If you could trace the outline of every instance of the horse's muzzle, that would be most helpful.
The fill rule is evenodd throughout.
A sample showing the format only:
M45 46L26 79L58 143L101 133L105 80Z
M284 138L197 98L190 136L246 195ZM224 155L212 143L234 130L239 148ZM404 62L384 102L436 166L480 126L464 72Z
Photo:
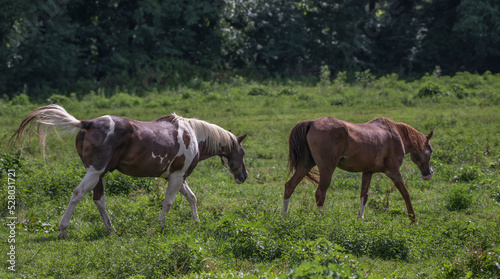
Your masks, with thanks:
M236 176L235 174L235 183L240 184L241 184L245 181L248 176L248 174L245 170L245 172L243 172Z
M426 175L422 174L422 178L425 180L430 180L433 176L434 172L433 171L431 167Z

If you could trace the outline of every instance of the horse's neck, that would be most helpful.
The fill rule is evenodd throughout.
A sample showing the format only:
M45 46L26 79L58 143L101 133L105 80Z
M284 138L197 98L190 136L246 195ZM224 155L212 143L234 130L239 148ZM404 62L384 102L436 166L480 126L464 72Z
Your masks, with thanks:
M419 137L419 133L415 129L408 125L403 123L393 123L396 128L399 134L403 144L404 145L405 153L406 154L418 151L419 146L418 145Z
M215 150L208 148L208 147L205 141L200 141L202 142L198 142L199 156L199 161L201 161L209 158L215 156L221 155L221 150Z

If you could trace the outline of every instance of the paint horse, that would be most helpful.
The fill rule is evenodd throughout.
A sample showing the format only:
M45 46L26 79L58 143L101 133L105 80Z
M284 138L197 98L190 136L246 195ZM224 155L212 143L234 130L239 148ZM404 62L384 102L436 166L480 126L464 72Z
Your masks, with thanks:
M412 161L419 167L423 180L432 179L433 173L430 163L432 148L430 142L433 130L426 136L407 124L394 122L386 118L378 118L363 124L356 124L332 118L326 117L302 122L295 125L289 136L289 166L290 172L296 171L291 178L285 185L283 208L283 213L287 213L290 197L299 183L306 176L318 186L315 194L317 206L322 209L333 172L337 168L351 172L362 172L362 182L358 218L364 218L364 210L367 202L370 183L373 173L382 172L390 178L403 197L411 221L415 222L415 214L408 191L404 184L400 170L405 154L410 153ZM315 165L319 170L311 170Z
M116 170L128 175L138 177L161 177L167 179L168 183L159 220L163 222L164 217L170 210L176 193L180 191L189 202L193 219L197 219L196 198L186 182L186 178L191 174L198 162L216 155L220 156L223 164L234 175L236 183L242 184L248 176L243 157L245 152L241 144L246 135L238 137L218 126L200 120L183 118L174 114L162 117L152 122L143 122L126 118L108 115L85 121L78 120L59 105L48 105L37 109L28 114L10 140L20 140L29 124L29 131L37 124L39 138L43 148L47 136L51 129L58 128L68 131L79 130L76 136L76 145L77 151L87 171L81 183L74 189L68 206L60 222L60 237L67 237L67 228L75 207L87 192L93 189L93 198L108 232L115 231L106 209L104 194L104 174Z

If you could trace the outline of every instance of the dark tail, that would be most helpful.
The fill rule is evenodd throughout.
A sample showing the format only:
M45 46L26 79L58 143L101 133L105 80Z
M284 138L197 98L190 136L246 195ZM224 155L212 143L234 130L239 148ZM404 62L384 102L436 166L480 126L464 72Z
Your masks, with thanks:
M70 132L82 128L82 122L71 115L62 107L58 105L48 105L34 110L25 117L21 123L20 126L14 133L10 139L8 144L11 145L15 141L19 142L27 130L29 133L37 125L37 133L43 154L47 136L52 128L59 128L67 132Z
M309 165L314 164L314 160L311 154L309 146L307 140L307 134L310 128L312 120L300 122L296 124L290 133L289 140L289 160L288 165L290 173L291 172L295 171L299 165L306 167ZM307 173L307 178L317 185L319 182L319 173L316 169L312 169Z

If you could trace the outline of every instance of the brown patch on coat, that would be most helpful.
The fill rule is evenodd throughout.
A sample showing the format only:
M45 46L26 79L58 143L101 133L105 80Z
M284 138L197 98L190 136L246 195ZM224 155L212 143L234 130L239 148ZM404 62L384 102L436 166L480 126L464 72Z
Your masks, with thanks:
M183 133L183 141L186 148L187 149L188 149L190 144L191 138L189 135L185 130Z
M96 201L100 200L103 195L104 197L104 186L103 179L104 178L100 177L98 182L96 186L94 187L93 192L93 200Z
M170 173L172 173L180 170L183 169L186 159L185 155L181 155L181 156L175 158L171 164L170 167Z

